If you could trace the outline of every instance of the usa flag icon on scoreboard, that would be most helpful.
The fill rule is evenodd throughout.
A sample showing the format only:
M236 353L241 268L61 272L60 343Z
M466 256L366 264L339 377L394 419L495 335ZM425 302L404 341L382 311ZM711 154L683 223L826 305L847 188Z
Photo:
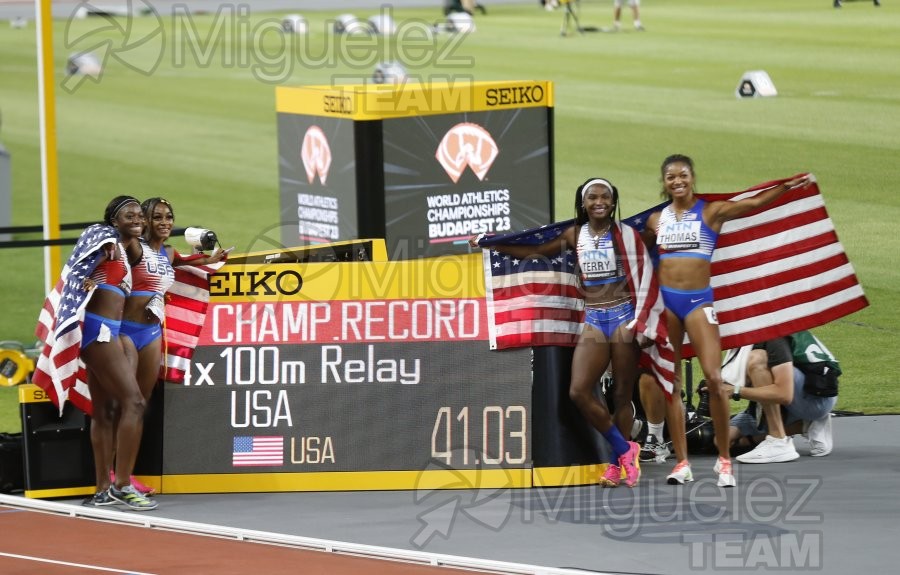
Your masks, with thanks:
M261 436L257 437L243 436L234 436L232 464L236 467L251 466L283 466L284 457L283 453L284 445L284 438L280 436Z

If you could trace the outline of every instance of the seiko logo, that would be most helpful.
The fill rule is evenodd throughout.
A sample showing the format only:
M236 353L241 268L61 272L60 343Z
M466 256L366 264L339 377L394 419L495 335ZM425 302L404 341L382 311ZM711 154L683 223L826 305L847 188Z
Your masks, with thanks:
M351 98L346 96L323 96L323 108L324 112L350 115L353 111L353 107Z
M445 135L441 141L436 152L436 158L454 183L458 182L466 166L470 167L479 180L483 180L496 158L499 152L498 146L489 132L479 125L472 123L461 123L452 127Z
M332 160L332 155L328 141L322 130L317 126L311 126L307 131L304 136L301 149L301 157L307 176L309 183L312 184L317 174L322 185L326 184L328 173Z
M530 104L539 103L543 101L545 94L543 87L540 85L533 85L529 86L521 86L502 88L493 88L486 91L486 104L489 106L497 106L521 104Z
M269 270L244 272L236 271L222 271L218 272L210 278L210 296L260 296L293 295L299 292L303 283L301 275L296 270L286 270L280 271Z

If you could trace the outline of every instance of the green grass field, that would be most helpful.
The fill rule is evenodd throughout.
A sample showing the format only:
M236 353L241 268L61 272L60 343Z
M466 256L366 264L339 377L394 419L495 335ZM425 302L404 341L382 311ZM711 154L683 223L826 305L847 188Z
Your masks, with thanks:
M141 198L163 194L175 204L179 224L214 228L224 243L244 252L278 220L278 165L274 102L275 85L348 83L368 78L381 53L404 62L409 73L424 80L469 77L479 80L544 79L555 82L555 156L557 217L569 217L573 188L589 176L601 175L615 182L623 194L623 213L630 214L658 202L660 161L675 152L695 158L701 192L730 191L807 170L815 173L840 236L872 305L865 310L815 330L840 359L844 369L839 409L871 413L900 412L900 303L898 241L890 231L900 219L900 169L900 5L888 2L878 10L860 1L835 11L826 0L643 0L641 16L647 32L631 32L627 10L622 32L559 36L562 12L546 12L533 3L491 6L487 16L477 16L477 32L460 40L440 35L433 44L409 35L406 41L351 41L326 34L326 20L336 13L309 12L311 34L295 38L287 58L276 14L165 17L161 33L154 18L136 18L126 49L121 31L102 29L99 19L54 22L56 100L61 218L64 223L98 220L109 198L124 192ZM0 139L13 156L12 225L41 223L39 136L35 35L33 25L24 31L0 26ZM41 249L0 249L3 273L0 338L32 343L34 322L45 293ZM92 48L105 39L114 49L100 82L88 80L70 92L61 88L68 53ZM744 71L766 70L780 93L775 98L737 99L733 94ZM611 25L611 2L583 2L581 24L602 27ZM0 389L0 431L19 428L14 390ZM435 9L395 10L394 20L433 23L441 14Z

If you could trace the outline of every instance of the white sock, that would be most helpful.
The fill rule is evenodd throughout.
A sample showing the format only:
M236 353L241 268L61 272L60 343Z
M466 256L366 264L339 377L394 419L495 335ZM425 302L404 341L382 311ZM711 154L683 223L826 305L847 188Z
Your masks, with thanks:
M659 442L663 442L663 436L665 421L658 423L653 423L648 421L648 435L653 435Z
M640 20L635 20L634 23L634 27L637 28L641 27L641 23Z

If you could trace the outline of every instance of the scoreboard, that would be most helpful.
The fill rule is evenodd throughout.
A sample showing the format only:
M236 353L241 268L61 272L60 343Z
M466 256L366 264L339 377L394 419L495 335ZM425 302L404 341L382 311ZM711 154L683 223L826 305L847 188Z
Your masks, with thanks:
M461 471L474 487L530 485L531 458L531 349L490 352L480 253L394 262L227 264L212 278L209 310L185 385L166 387L162 483L164 492L204 492L355 489L411 489L425 481L438 488L456 480Z
M288 247L367 237L385 238L388 251L396 259L470 253L466 239L481 232L503 233L536 227L552 222L553 156L553 83L533 80L481 82L462 79L455 81L385 85L357 85L278 87L276 93L278 136L281 244Z

